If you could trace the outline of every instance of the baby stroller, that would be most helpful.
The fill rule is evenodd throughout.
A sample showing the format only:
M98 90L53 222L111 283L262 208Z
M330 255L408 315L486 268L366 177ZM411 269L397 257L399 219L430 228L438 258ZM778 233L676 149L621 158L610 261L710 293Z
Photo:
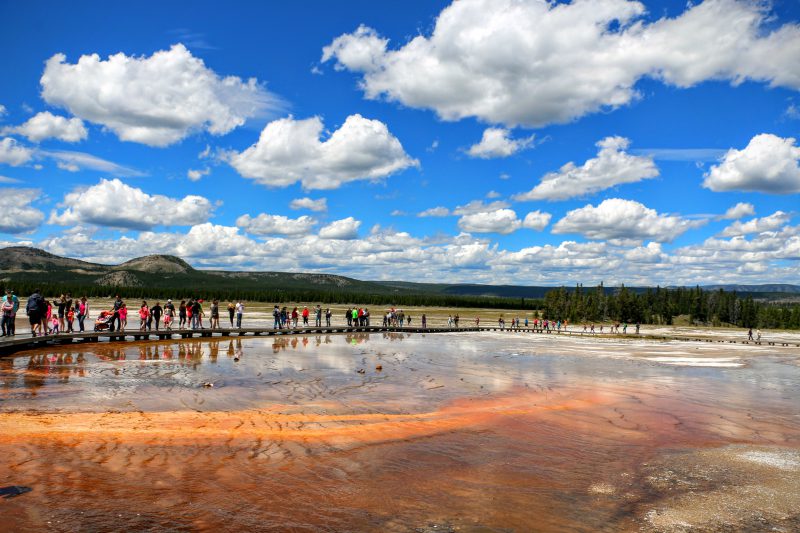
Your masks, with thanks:
M98 317L95 322L94 330L99 331L108 330L113 319L114 313L110 311L101 311Z

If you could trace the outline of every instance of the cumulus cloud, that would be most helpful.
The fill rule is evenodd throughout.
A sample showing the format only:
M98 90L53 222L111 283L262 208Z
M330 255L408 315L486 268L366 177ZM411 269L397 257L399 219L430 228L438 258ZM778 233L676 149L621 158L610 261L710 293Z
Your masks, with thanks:
M189 169L187 172L187 178L191 181L199 181L202 177L210 174L211 170L207 166L203 169Z
M0 105L0 118L1 118L7 114L7 110L5 106L1 104Z
M637 240L649 239L658 242L670 242L688 230L706 223L706 220L692 221L676 216L660 214L638 202L616 198L606 200L597 206L590 205L570 211L553 226L552 233L557 234L580 234L590 239L614 239Z
M800 54L800 27L796 24L774 25L765 3L745 0L709 0L689 7L678 16L649 22L642 19L647 10L641 2L622 0L555 2L543 0L464 0L452 3L439 14L431 35L418 35L399 48L388 50L388 41L372 29L361 25L355 32L339 36L323 49L322 61L333 61L336 68L363 74L360 85L368 99L385 98L411 107L432 109L445 121L474 117L496 125L536 127L569 121L589 113L623 106L642 96L634 87L641 78L649 77L682 89L709 80L727 80L736 85L748 80L797 89L800 85L796 59Z
M13 166L19 166L28 162L34 156L34 151L31 149L19 144L14 138L7 137L0 140L0 163L7 164Z
M464 205L458 206L452 211L452 215L459 215L461 216L475 213L484 212L495 211L500 209L504 209L509 207L508 203L504 201L494 201L489 203L485 203L481 200L474 200Z
M521 227L522 223L517 217L516 211L509 209L499 209L493 211L479 212L463 215L458 222L458 227L462 230L471 233L491 233L508 234L517 230Z
M559 171L546 174L537 186L527 192L512 196L515 201L548 200L562 200L603 190L619 184L632 183L659 176L659 172L651 157L631 155L625 152L631 141L622 137L608 137L595 144L600 149L596 157L588 160L582 166L577 166L572 162L565 164Z
M725 214L720 217L721 219L726 220L736 220L742 218L746 216L751 216L755 214L755 207L750 203L740 202L728 209Z
M76 142L84 140L88 137L88 132L85 127L82 120L78 118L68 118L61 116L54 115L48 111L44 111L37 114L19 126L3 128L3 133L7 134L14 133L24 136L29 140L33 142L39 142L46 139L55 138L67 142Z
M178 200L161 195L150 195L139 189L128 185L117 179L108 180L103 179L96 185L83 189L79 189L65 195L61 214L54 210L50 217L49 223L62 225L85 224L140 230L149 230L156 226L186 226L199 224L208 220L213 210L211 202L202 196L190 195Z
M752 138L743 150L732 149L727 152L719 165L713 166L705 176L703 186L714 191L730 191L734 190L753 191L774 194L791 194L800 192L800 147L796 146L794 138L783 138L770 134L759 134Z
M285 216L261 213L254 218L246 214L237 218L236 225L248 233L255 235L304 235L309 233L317 222L312 217L306 216L302 216L296 219L291 219Z
M228 152L222 157L242 175L266 186L285 187L300 181L305 189L335 189L348 182L358 180L377 180L410 167L419 165L418 161L409 157L405 152L399 140L391 134L385 124L377 120L369 120L357 114L348 117L342 126L324 141L320 139L323 129L323 122L318 116L300 121L290 117L270 122L263 130L257 143L242 152Z
M176 143L193 132L204 130L214 135L223 135L243 124L249 118L282 108L283 104L253 78L246 81L234 76L221 77L194 56L180 43L167 50L161 50L148 57L136 57L118 53L103 60L96 54L81 56L76 64L67 63L65 54L56 54L47 61L41 80L42 96L48 103L64 108L82 119L103 125L117 134L120 139L161 147Z
M296 210L305 209L316 212L323 212L327 211L327 198L312 199L308 197L292 199L289 205L290 208Z
M338 239L343 240L356 239L358 236L358 230L362 222L350 217L343 219L337 220L321 228L319 232L319 237L323 239Z
M535 138L535 134L525 138L512 139L510 130L503 128L487 128L483 133L481 141L473 145L467 150L467 154L472 157L486 159L508 157L531 146Z
M41 191L36 189L10 188L1 188L0 193L0 211L3 215L0 219L0 233L19 234L35 230L44 221L44 213L31 204L41 196Z
M778 211L766 217L752 219L746 222L736 221L727 227L722 231L721 235L727 237L772 231L785 225L792 219L791 215L782 211Z
M551 213L546 213L538 210L528 213L522 222L522 227L525 228L540 231L548 225L552 217Z
M450 211L448 208L441 206L430 208L418 213L417 217L445 217L450 215Z

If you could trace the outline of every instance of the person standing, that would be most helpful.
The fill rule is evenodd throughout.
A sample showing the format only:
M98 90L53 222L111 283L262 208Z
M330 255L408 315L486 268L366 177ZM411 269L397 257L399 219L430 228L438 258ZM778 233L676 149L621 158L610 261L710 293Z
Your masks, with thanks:
M89 312L89 307L86 295L79 300L77 307L77 316L79 327L79 331L82 332L85 330L85 326L84 322Z
M345 313L346 320L347 322L347 326L350 327L352 326L352 308L348 308L346 312Z
M123 302L119 295L115 295L115 300L113 306L114 315L111 321L109 330L114 332L115 328L115 321L116 323L116 329L120 329L121 325L121 320L119 314L119 310L122 306Z
M1 309L2 313L2 335L3 337L12 335L11 331L12 331L14 319L14 305L11 294L7 294L5 299L3 300Z
M118 316L120 321L120 331L125 332L127 325L127 305L123 302L118 312Z
M229 319L230 323L230 327L233 328L234 324L235 306L233 302L229 302L227 307L228 309Z
M329 327L331 326L331 320L332 314L330 308L326 308L325 312L326 322L326 326Z
M11 300L13 305L13 318L10 323L11 330L9 335L15 335L15 322L17 313L19 309L20 303L18 297L14 293L13 289L7 289L6 294L11 296Z
M150 313L153 321L155 323L155 327L156 331L159 331L159 324L163 313L163 309L160 305L160 302L156 302L156 304L150 309ZM150 327L147 328L150 329Z
M423 329L427 329L427 321L426 314L423 314L421 317L421 321L422 327Z
M210 329L219 329L219 302L215 298L212 302L210 309L211 315L211 319Z
M150 316L150 311L146 301L143 301L139 311L140 323L140 331L144 331L147 325L148 319Z
M200 299L194 299L194 302L192 306L193 329L204 329L202 319L204 315Z
M302 312L303 323L304 327L308 327L309 325L309 310L307 306L304 306L304 308Z
M28 299L26 306L26 313L30 321L32 336L37 337L37 331L39 335L45 334L42 328L43 319L45 318L46 306L44 299L40 293L40 289L37 288Z
M236 319L236 327L241 329L242 318L245 310L244 304L239 300L235 307L237 321Z
M179 307L179 329L185 328L187 324L187 308L185 300L181 300Z
M316 306L315 313L315 326L317 327L321 327L322 315L322 310L320 305L319 304Z
M754 340L753 337L753 331L751 327L748 332L748 340L750 341Z
M276 304L275 303L273 310L273 321L274 319L273 329L279 329L281 326L281 313L278 305Z

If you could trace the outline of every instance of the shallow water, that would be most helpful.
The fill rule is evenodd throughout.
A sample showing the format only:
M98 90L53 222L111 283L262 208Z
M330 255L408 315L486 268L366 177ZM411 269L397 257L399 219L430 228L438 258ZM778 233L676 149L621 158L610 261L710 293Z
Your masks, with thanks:
M0 359L0 485L28 485L34 491L0 503L0 531L132 530L459 531L620 531L795 530L800 524L800 359L791 349L697 343L656 343L483 334L374 334L110 344L32 351L12 359Z

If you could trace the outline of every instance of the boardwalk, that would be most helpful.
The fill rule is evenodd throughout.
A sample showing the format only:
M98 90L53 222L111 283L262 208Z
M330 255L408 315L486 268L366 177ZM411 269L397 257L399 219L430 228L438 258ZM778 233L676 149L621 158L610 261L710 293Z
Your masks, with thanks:
M510 334L526 334L626 339L639 339L655 341L685 341L747 344L777 346L793 346L800 347L800 344L781 342L753 341L690 336L679 336L596 333L577 331L546 331L530 328L501 328L497 326L463 327L458 328L440 327L425 328L417 327L394 327L372 326L351 327L345 326L333 326L331 327L310 327L283 329L261 328L219 329L183 329L152 331L129 330L124 332L92 331L32 337L28 334L21 334L11 338L5 338L0 341L0 356L13 354L20 351L51 346L78 343L142 341L159 341L177 339L222 337L316 335L320 334L377 333L393 332L430 334L447 333L484 332L492 331Z

